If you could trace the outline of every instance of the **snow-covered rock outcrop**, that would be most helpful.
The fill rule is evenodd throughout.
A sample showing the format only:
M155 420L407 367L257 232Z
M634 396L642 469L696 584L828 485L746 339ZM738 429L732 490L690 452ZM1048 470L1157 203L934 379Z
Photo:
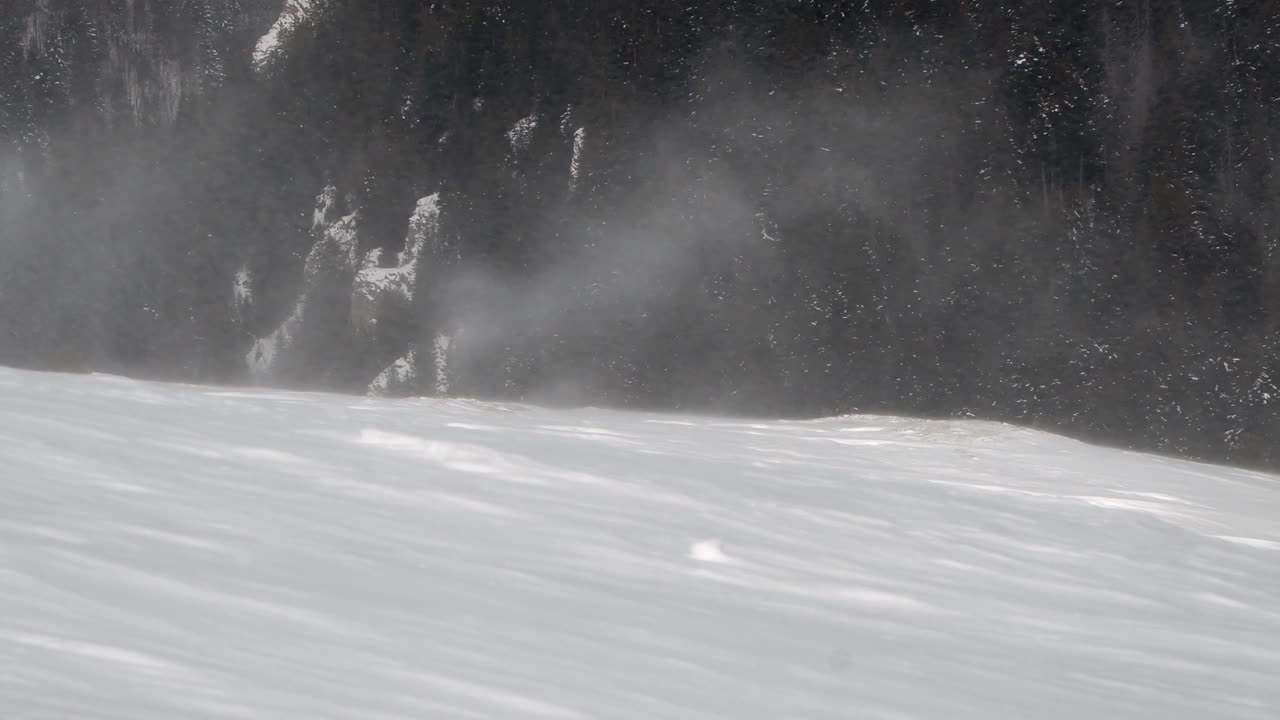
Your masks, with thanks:
M338 195L336 187L331 184L324 188L317 197L313 214L312 231L322 231L338 219L337 206Z
M353 212L334 221L329 220L336 214L337 189L328 185L317 198L312 231L320 237L305 258L303 277L303 288L291 314L270 334L257 340L246 355L246 364L255 379L264 380L272 376L282 355L295 340L305 320L309 298L325 283L344 276L350 278L355 271L357 257L359 212Z
M453 344L453 338L444 334L438 334L435 339L433 350L434 380L435 378L434 389L436 394L442 396L448 394L450 390L449 369L449 354Z
M415 350L411 350L404 356L399 358L379 374L370 384L367 390L369 395L376 396L392 396L409 394L415 389L417 374L417 355Z
M305 297L298 300L291 314L271 334L257 340L246 355L246 364L253 378L263 380L271 377L282 352L288 348L299 331L305 315Z
M381 267L381 251L377 248L365 254L353 284L351 308L351 324L358 333L372 334L380 318L394 305L406 309L412 307L418 262L425 247L434 247L439 243L440 195L436 193L419 199L410 222L404 250L396 257L396 264L391 267Z
M583 167L583 157L587 142L588 133L586 126L580 126L574 129L575 122L578 118L573 106L568 106L561 115L559 122L559 131L562 138L571 141L572 151L569 168L569 192L571 196L577 192Z
M539 119L536 114L532 114L517 121L507 132L507 139L513 154L518 155L528 149L538 125Z
M291 36L312 19L321 0L286 0L280 15L268 31L258 40L253 53L253 65L260 72L267 71L282 55L281 45Z
M231 310L233 320L238 324L242 324L246 318L247 314L253 303L252 274L246 265L238 270L233 280L232 289Z
M414 299L418 269L428 256L438 255L442 246L440 221L441 205L439 193L434 193L418 200L410 222L404 250L398 254L394 267L381 267L381 251L375 249L366 254L354 281L350 315L353 328L358 335L368 337L375 332L380 319L397 310L411 311ZM374 396L405 395L415 391L419 384L419 354L411 345L405 354L382 371L368 386L368 392ZM442 395L449 388L444 374L449 342L442 334L436 341L432 350L432 387Z
M302 288L292 312L271 333L257 340L244 358L253 378L267 381L278 373L281 359L295 343L305 325L322 324L317 333L309 331L307 337L339 338L341 342L355 342L374 352L385 352L385 337L378 337L378 329L390 317L409 317L412 313L420 263L442 251L440 193L431 194L419 199L410 220L404 247L389 267L380 248L359 253L361 216L358 209L343 216L337 188L331 185L317 195L311 229L317 240L305 259ZM417 388L419 355L411 344L405 343L402 354L368 383L367 389L373 395L405 395ZM443 370L449 345L447 338L436 342L427 361L432 365L424 370L431 388L447 388ZM235 294L236 312L240 313L252 303L247 270L237 275ZM332 314L333 302L341 302L344 296L349 299L349 307L342 306L336 319ZM319 315L309 309L321 297L327 310ZM308 354L315 350L308 339Z
M570 165L570 181L569 185L570 193L574 193L577 191L582 167L582 158L586 144L587 132L585 127L581 127L576 130L573 138L572 155Z
M320 239L308 254L305 264L304 277L308 285L318 280L323 273L332 270L354 271L357 261L358 233L359 212L357 211L342 217L325 228Z

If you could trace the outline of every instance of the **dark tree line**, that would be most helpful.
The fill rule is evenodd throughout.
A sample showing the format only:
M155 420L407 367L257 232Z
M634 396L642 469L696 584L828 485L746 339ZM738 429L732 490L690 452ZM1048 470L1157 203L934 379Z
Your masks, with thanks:
M644 0L187 0L0 0L0 362L63 369L104 369L206 381L260 380L297 386L379 390L804 416L856 411L1000 418L1135 446L1254 464L1280 463L1280 35L1280 9L1262 0L1226 3L1077 0ZM274 26L275 46L258 41Z

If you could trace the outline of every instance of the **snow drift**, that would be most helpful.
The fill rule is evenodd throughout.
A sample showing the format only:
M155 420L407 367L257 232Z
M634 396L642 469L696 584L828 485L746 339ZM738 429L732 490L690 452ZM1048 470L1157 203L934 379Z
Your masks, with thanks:
M152 384L99 376L56 376L0 369L0 715L17 719L306 718L742 719L821 718L1276 718L1280 708L1280 480L1270 476L1115 451L995 424L853 417L810 422L764 422L444 401L401 401Z

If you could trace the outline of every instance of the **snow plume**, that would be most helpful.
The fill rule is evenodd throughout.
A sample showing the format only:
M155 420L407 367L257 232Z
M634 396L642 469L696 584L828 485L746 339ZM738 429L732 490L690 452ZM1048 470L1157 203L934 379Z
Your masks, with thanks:
M757 239L751 195L707 157L668 158L637 150L635 156L655 165L637 170L637 175L662 175L673 180L670 185L655 184L624 206L598 217L586 209L572 219L574 250L533 272L512 277L475 262L463 261L439 290L450 319L453 342L450 347L451 392L466 394L492 392L487 388L506 387L528 399L543 402L595 402L594 373L612 360L599 356L600 338L609 338L629 327L650 328L676 314L678 305L692 301L686 291L712 272L730 272L733 258L769 251ZM696 193L673 192L671 187L695 187ZM544 363L543 347L557 356ZM575 134L585 142L586 131Z
M320 4L320 0L286 0L280 15L268 31L259 39L253 52L253 65L260 72L267 71L282 55L281 45L306 24L312 21L315 12Z
M742 401L728 396L768 373L807 373L770 353L759 368L738 372L745 349L766 346L770 337L798 343L838 301L826 296L828 264L799 268L782 240L791 229L850 215L893 231L848 238L855 251L871 255L882 238L902 238L895 252L937 245L938 223L920 209L920 197L945 197L946 164L972 142L973 125L988 128L990 110L977 102L990 86L960 77L945 95L921 91L924 79L887 89L870 80L851 80L838 91L818 82L794 92L774 91L733 59L710 58L691 89L692 118L672 118L623 137L584 122L589 114L571 111L555 115L571 145L559 172L571 191L585 192L596 148L607 147L610 158L625 158L625 177L638 179L629 197L611 202L607 210L574 201L555 221L556 259L513 276L467 258L442 290L455 340L450 352L455 392L467 394L501 387L512 376L510 358L517 357L517 393L538 400L571 397L593 402L643 378L643 372L661 372L723 407ZM666 362L663 333L697 334L702 323L714 323L715 347L700 352L697 360ZM981 238L1001 216L991 213L944 225L941 231ZM515 124L508 136L514 150L535 125L529 117ZM637 347L603 358L600 348ZM957 117L954 101L979 118ZM884 292L876 287L867 300L884 303ZM784 272L804 279L779 283Z

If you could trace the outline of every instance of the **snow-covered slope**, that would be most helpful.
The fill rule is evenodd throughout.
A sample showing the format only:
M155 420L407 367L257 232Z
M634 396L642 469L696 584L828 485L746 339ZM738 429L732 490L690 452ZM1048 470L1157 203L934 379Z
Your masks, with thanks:
M811 422L757 422L439 401L399 401L159 385L98 376L56 376L0 370L0 715L8 720L224 718L299 719L483 718L652 720L830 718L1280 718L1280 478L1089 447L1053 436L988 424L857 417Z

